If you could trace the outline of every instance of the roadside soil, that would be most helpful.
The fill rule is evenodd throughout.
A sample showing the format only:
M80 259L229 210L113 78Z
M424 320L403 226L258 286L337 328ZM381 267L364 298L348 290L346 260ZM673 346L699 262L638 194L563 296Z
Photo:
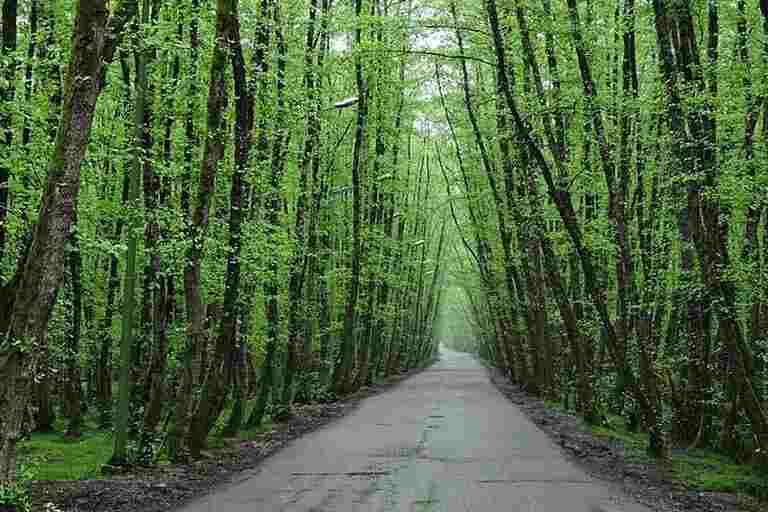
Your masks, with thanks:
M658 512L752 512L765 511L765 505L746 497L725 493L701 492L665 479L665 469L662 463L640 463L630 460L621 442L598 438L587 431L577 416L548 408L544 401L525 393L519 386L509 383L501 373L494 369L489 369L492 382L507 398L519 408L558 445L570 460L598 479L611 483L638 502Z
M421 370L415 370L389 378L386 382L362 390L339 401L295 407L293 416L288 422L276 425L274 430L260 435L255 440L243 442L235 441L228 443L226 448L206 451L203 459L191 463L132 469L130 473L97 480L69 481L38 481L30 483L29 490L33 512L167 512L191 500L207 494L219 486L229 482L241 472L256 468L261 462L295 439L309 432L325 426L355 410L364 399L389 389Z

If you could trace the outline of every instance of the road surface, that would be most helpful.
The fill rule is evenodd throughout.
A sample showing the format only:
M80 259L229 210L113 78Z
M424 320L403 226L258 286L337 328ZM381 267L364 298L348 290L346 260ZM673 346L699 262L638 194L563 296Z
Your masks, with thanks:
M366 399L356 411L326 427L298 439L226 488L184 508L181 512L288 512L408 511L537 512L649 512L644 508L630 502L606 484L595 480L567 461L552 441L494 388L482 366L468 355L442 350L440 362L385 393Z

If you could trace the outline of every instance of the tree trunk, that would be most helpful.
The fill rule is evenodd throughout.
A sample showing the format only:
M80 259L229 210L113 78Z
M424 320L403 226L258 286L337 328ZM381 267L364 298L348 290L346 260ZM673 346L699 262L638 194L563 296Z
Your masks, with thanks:
M68 419L66 434L67 438L77 438L81 437L82 417L82 400L80 354L80 345L82 310L82 298L83 292L81 280L82 257L79 245L79 237L77 231L77 217L75 213L69 244L69 248L67 256L71 286L71 305L69 330L67 334L66 355L66 371L64 391L64 397Z
M21 433L21 425L29 402L32 380L39 362L37 355L44 351L43 345L48 322L64 272L64 248L71 229L79 190L81 165L86 150L99 90L97 80L102 68L107 16L106 3L102 0L81 0L77 7L64 105L53 154L48 167L48 179L44 193L32 244L16 290L7 339L0 349L0 380L6 384L0 391L0 485L16 481L16 445Z
M322 0L320 29L317 37L321 48L314 50L317 54L316 63L312 62L313 70L310 94L311 101L310 108L316 109L309 112L307 122L307 137L313 136L311 156L312 184L312 200L309 210L309 219L307 225L306 276L306 311L303 330L304 342L302 360L307 361L311 355L311 349L315 336L315 319L324 313L314 309L315 301L321 301L317 289L322 288L325 277L320 269L319 240L318 229L322 220L322 199L324 195L326 176L320 174L323 161L320 152L320 138L322 131L320 111L321 101L318 91L319 82L315 74L323 71L329 40L328 27L330 20L330 0ZM321 326L320 383L325 388L327 377L328 337L323 333ZM308 378L305 385L311 385Z
M234 367L238 359L237 334L237 321L240 312L241 250L241 239L245 205L248 191L245 179L248 168L253 110L253 101L249 93L240 35L237 0L227 0L227 38L234 76L236 105L235 138L235 171L232 178L230 198L229 245L224 297L223 313L213 359L208 371L190 433L190 445L193 455L199 455L199 447L203 447L209 430L221 413L228 387L233 378Z
M128 220L128 238L126 256L126 267L124 279L121 327L119 391L115 429L113 454L108 464L114 466L128 465L128 445L131 392L134 384L133 373L135 367L132 363L139 348L134 339L137 271L138 241L137 231L140 221L134 217ZM142 149L148 102L146 56L145 52L138 52L136 56L136 68L134 118L135 142L134 146L133 167L129 178L128 207L133 211L138 211L142 176L144 168ZM142 5L141 18L142 26L149 21L149 0L143 0Z
M368 85L364 77L362 57L359 50L362 44L362 0L355 0L355 14L356 18L355 41L356 52L355 71L358 96L357 117L353 152L352 175L353 209L352 219L353 243L351 257L351 275L347 293L344 320L344 328L342 344L342 362L336 369L333 380L336 393L345 394L352 390L355 347L356 307L359 293L362 251L362 230L363 198L362 181L367 163L367 152L366 145L368 114Z
M304 85L307 97L306 132L300 166L299 181L295 209L294 244L288 288L289 302L289 323L288 356L283 385L282 400L285 411L289 413L293 397L294 378L298 370L306 368L309 360L311 339L301 340L305 325L303 320L307 315L307 303L313 299L303 294L307 271L307 224L306 213L308 200L311 196L310 173L314 162L319 160L320 128L320 106L317 88L318 76L315 67L315 55L317 48L316 26L319 9L319 0L310 0L304 55Z
M180 381L176 394L176 404L173 415L173 421L168 431L167 448L170 461L179 462L186 460L184 440L189 423L190 408L196 381L194 372L195 362L198 358L204 334L200 325L203 307L199 293L199 274L188 267L189 263L196 265L200 256L197 251L187 251L184 274L184 286L187 328L186 345L183 350ZM199 17L200 11L199 0L192 0L190 28L189 90L185 118L184 172L182 176L180 203L186 231L190 236L203 231L203 225L195 227L193 223L191 200L192 170L194 165L193 148L197 147L198 138L194 123L197 91L199 47ZM225 109L224 105L214 105L213 110L214 115L222 116ZM222 120L218 119L213 122L220 134L223 133ZM204 215L199 218L207 223L207 207ZM209 167L207 172L214 172Z
M280 6L275 4L275 34L278 58L277 63L277 97L276 114L278 121L272 146L271 171L266 209L267 236L274 244L280 225L280 214L282 207L281 183L285 165L285 150L287 143L287 129L285 122L284 80L286 69L286 47L279 15ZM269 275L264 284L267 331L267 337L265 358L262 366L259 393L248 423L252 427L259 426L263 419L270 395L277 397L275 386L275 371L280 331L279 300L279 262L277 257L270 259L268 271Z
M233 24L237 22L235 15L237 5L236 0L218 0L216 8L216 31L210 75L207 112L208 127L201 167L197 201L190 229L192 243L188 251L185 269L185 294L186 298L189 346L193 354L203 345L206 334L204 323L205 314L201 294L201 264L206 235L209 222L218 166L224 157L226 125L225 117L228 101L228 88L226 76L227 59L230 49L230 40ZM209 409L216 405L210 402L211 397L204 393L201 396L186 438L187 445L193 456L197 457L204 446L209 428ZM177 422L187 423L188 411L177 410ZM177 427L178 443L185 433ZM218 386L220 383L209 383L205 381L203 386Z

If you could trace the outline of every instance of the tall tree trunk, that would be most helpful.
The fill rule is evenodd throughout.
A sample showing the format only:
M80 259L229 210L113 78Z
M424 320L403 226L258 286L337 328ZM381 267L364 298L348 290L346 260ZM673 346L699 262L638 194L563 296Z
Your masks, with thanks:
M362 251L362 228L363 200L362 179L367 165L366 148L368 113L368 85L364 75L362 57L360 50L362 43L362 8L363 0L355 0L355 8L356 24L354 40L355 52L355 75L358 98L352 169L352 182L353 204L352 220L353 242L351 256L351 275L347 293L344 320L344 330L341 350L342 354L341 364L336 368L333 380L336 391L340 394L348 393L352 389L355 346L356 308L358 298L360 282Z
M68 419L66 434L67 438L79 438L81 434L82 422L82 401L80 355L80 343L82 319L82 298L83 292L81 278L82 260L77 229L77 216L75 213L67 254L71 296L70 324L67 335L66 354L66 372L64 390L64 397Z
M271 243L275 245L280 225L280 214L283 202L281 193L282 177L284 172L287 142L287 127L285 121L285 102L284 91L287 51L279 17L275 21L275 35L277 51L276 85L277 93L275 137L272 143L271 172L266 203L267 236ZM280 332L279 297L279 257L271 257L268 267L268 277L264 283L265 307L267 327L267 336L264 361L262 365L259 392L248 422L249 427L259 426L263 420L271 393L276 398L275 383L275 371ZM280 6L275 4L273 11L277 16Z
M119 257L114 251L109 257L109 267L106 284L107 292L105 310L100 329L100 341L97 351L96 374L95 379L97 408L99 412L98 426L104 429L112 427L113 417L113 390L112 357L114 341L113 330L113 323L114 315L117 309L117 296L120 290ZM127 120L132 100L130 70L125 59L121 57L120 61L122 74L123 93L123 99L122 103L126 117L126 130L130 131L132 123ZM125 206L128 204L131 181L131 171L130 164L126 164L123 169L121 197L121 205ZM125 215L118 215L114 222L114 230L109 238L110 243L117 244L121 239L126 220Z
M143 435L151 438L161 418L163 404L169 391L173 387L166 384L164 378L167 367L168 345L168 329L175 316L176 302L175 275L159 275L156 281L154 312L155 310L154 331L155 342L151 361L144 379L144 394L148 397L143 420L142 431ZM165 111L162 117L163 138L162 157L164 165L172 165L173 151L173 129L177 112ZM164 209L170 207L171 187L171 177L155 177L155 199L158 203L159 208ZM181 56L177 53L173 58L170 67L170 76L161 89L169 94L178 87L181 68ZM158 239L161 244L168 236L167 226L158 225ZM179 23L177 31L177 42L181 43L183 35L183 24ZM158 254L154 261L156 274L160 274ZM160 12L154 11L154 17L158 16ZM145 209L147 206L147 200L145 196ZM145 140L150 136L145 135ZM151 144L145 144L148 148Z
M184 277L184 286L187 328L186 344L183 350L180 382L177 392L172 424L168 430L167 447L170 460L176 462L184 461L187 455L184 446L184 437L187 431L192 397L196 381L194 369L201 350L203 333L198 322L198 315L202 315L202 307L201 299L196 287L200 282L195 280L196 275L185 266ZM199 48L199 17L200 11L199 0L192 0L189 42L190 46L189 71L190 88L187 101L185 119L184 171L182 177L180 200L185 229L188 234L194 234L200 230L193 227L192 208L191 204L192 170L194 165L193 148L197 147L198 137L195 127L195 116L197 89ZM195 263L200 256L187 252L185 263ZM226 107L218 105L213 108L215 114L221 116ZM223 131L220 120L216 120L214 124L219 132Z
M318 233L322 215L321 209L326 177L321 175L321 166L323 162L320 145L320 137L322 133L322 120L319 109L322 103L319 93L320 81L318 75L322 73L329 42L328 28L330 21L330 0L322 0L320 29L317 37L320 48L316 50L317 57L311 83L313 88L310 94L312 101L309 108L316 108L308 113L307 126L307 136L313 135L314 139L311 155L312 187L311 203L307 225L306 276L306 310L303 333L304 339L302 360L308 361L311 356L311 349L315 336L315 323L321 312L314 309L315 302L320 300L317 289L323 287L324 276L320 268L319 242L321 237ZM321 343L328 340L321 332L320 382L323 387L326 383L326 372L327 344ZM309 386L312 382L307 378L305 385Z
M201 289L201 264L209 222L218 166L224 156L226 125L225 118L228 102L226 72L231 22L230 15L232 6L230 0L218 0L216 10L216 33L212 56L207 106L207 127L195 209L188 227L188 237L192 242L187 252L184 273L184 280L187 326L187 353L185 357L185 371L175 414L174 425L168 437L172 437L174 458L178 460L185 458L183 443L190 423L191 390L193 381L191 360L204 345L207 334L205 327L205 308L202 302ZM207 432L207 423L192 423L191 428L199 430L195 434L190 430L187 445L194 455L203 447L191 445L191 439L201 439L200 430Z
M227 425L227 432L233 434L238 431L243 419L244 394L246 383L244 378L245 362L247 355L247 346L243 343L247 336L247 328L248 302L241 292L241 241L243 226L246 219L250 188L246 178L249 167L250 147L252 140L254 109L254 99L248 88L247 72L238 30L236 36L231 38L232 49L231 58L233 70L236 104L236 115L234 139L235 143L235 172L232 179L230 198L230 256L227 267L227 279L225 285L225 314L220 331L220 339L229 349L233 374L233 410ZM238 318L240 322L240 333L238 333ZM231 312L227 313L229 307Z
M168 303L171 299L167 280L162 272L161 250L162 230L159 214L163 204L163 183L160 176L155 172L153 157L154 139L151 131L155 117L152 106L155 88L151 71L152 64L156 58L156 50L152 46L137 50L136 58L142 60L141 65L137 62L137 88L143 87L146 95L144 113L139 142L142 162L145 217L144 246L148 256L144 271L144 292L145 300L143 317L144 335L150 342L146 348L147 353L147 363L139 367L147 369L140 375L140 393L145 404L141 430L141 448L142 456L151 457L151 444L155 430L161 418L164 393L168 350ZM157 24L158 6L154 5L150 14L150 24ZM137 360L141 360L144 355L139 353ZM141 79L144 83L140 84L140 73L145 75Z
M99 91L98 80L105 58L105 37L107 30L112 30L111 36L115 36L123 27L119 25L107 27L107 9L104 0L80 0L77 7L69 69L67 74L65 100L53 154L48 167L48 177L30 251L16 290L8 335L0 350L0 381L7 383L0 391L0 484L16 481L16 445L21 433L21 425L29 400L32 380L39 362L36 354L43 352L46 328L64 272L64 248L71 229L79 190L81 165L86 150Z
M289 306L288 321L288 354L284 376L282 399L285 414L289 413L293 397L293 387L295 376L300 367L304 367L308 361L309 351L307 344L312 341L305 339L300 347L304 324L302 320L307 314L307 302L312 299L303 295L306 276L307 248L306 244L307 226L306 212L308 200L311 196L310 172L313 164L319 157L320 106L316 84L319 79L315 67L315 55L317 47L316 26L319 9L319 0L310 0L309 13L304 53L304 85L307 96L307 108L305 137L300 166L299 181L295 208L294 243L288 287Z
M765 101L765 94L754 96L752 82L752 61L749 48L751 43L745 0L738 0L737 5L738 16L737 25L737 35L738 53L742 66L745 107L744 136L743 149L749 178L756 191L747 209L745 224L745 238L741 257L752 275L760 275L766 262L761 261L762 254L758 232L759 225L765 205L765 192L759 184L755 183L758 164L754 160L754 139L759 116L759 101ZM761 318L761 313L764 308L764 291L756 287L752 294L747 334L751 348L755 353L755 379L758 383L764 378L761 346L758 341L764 337L765 320ZM764 16L764 23L768 28L768 16ZM758 389L758 394L763 400L762 394ZM768 35L764 31L763 38Z
M237 342L237 320L240 314L241 248L241 237L248 191L245 179L248 168L253 110L253 101L248 89L245 64L241 43L237 0L228 0L227 13L227 38L233 71L235 88L236 108L234 156L235 170L232 179L230 197L229 243L224 297L223 314L212 362L205 380L197 410L192 421L190 436L190 446L195 456L199 455L198 447L203 447L209 430L221 413L228 388L234 374L234 366L239 358Z
M134 343L137 272L138 240L137 230L141 221L135 217L128 219L128 238L126 256L126 268L124 277L120 349L120 366L119 389L113 451L109 464L113 466L128 465L128 446L131 392L134 384L133 368ZM139 204L142 176L144 171L143 148L145 123L148 119L147 56L143 50L136 53L136 69L134 115L134 145L133 168L129 177L128 206L131 211L139 211ZM141 25L146 27L150 19L149 0L142 0L141 11Z

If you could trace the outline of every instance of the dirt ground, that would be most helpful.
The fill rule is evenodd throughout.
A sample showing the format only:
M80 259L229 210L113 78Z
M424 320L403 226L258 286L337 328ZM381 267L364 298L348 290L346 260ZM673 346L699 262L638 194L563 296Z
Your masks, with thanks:
M615 442L593 436L582 427L577 417L548 408L542 400L531 396L509 382L495 370L490 370L494 384L509 400L517 406L559 446L568 457L594 477L617 485L630 497L654 510L661 512L726 512L765 511L765 504L760 505L756 501L733 494L702 492L670 482L664 478L664 466L654 463L642 464L629 461L620 442Z
M337 402L297 407L294 416L288 423L279 425L273 431L262 434L257 440L231 444L228 448L206 452L207 457L194 463L146 468L137 468L131 473L98 480L55 482L32 482L29 487L33 512L167 512L195 498L209 493L218 486L226 483L243 471L255 468L265 459L288 443L306 433L324 426L354 410L362 400L392 387L415 372L391 378L388 382L365 389L346 399Z

